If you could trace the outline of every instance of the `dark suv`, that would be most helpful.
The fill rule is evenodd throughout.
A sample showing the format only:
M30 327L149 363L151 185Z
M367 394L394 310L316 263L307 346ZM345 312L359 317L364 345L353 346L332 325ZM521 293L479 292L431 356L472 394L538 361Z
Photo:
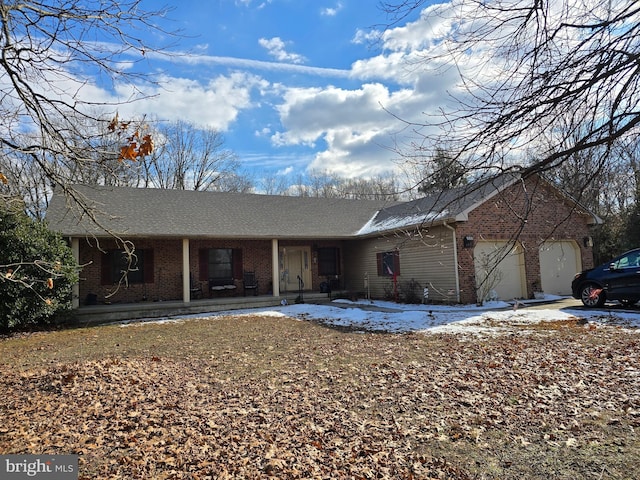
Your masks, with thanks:
M587 270L577 274L572 282L572 293L574 298L580 299L586 307L600 307L608 300L617 300L624 305L632 305L640 301L640 248L625 253L608 262L593 269Z

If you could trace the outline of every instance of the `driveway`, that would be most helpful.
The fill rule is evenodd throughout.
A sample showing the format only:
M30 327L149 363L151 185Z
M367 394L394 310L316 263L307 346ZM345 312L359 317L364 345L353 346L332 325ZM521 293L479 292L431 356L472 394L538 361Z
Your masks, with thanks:
M617 302L607 302L602 308L588 308L584 306L580 300L570 297L566 298L562 298L548 303L547 302L540 304L532 304L527 308L544 309L552 308L560 310L567 310L567 309L587 312L602 312L606 313L615 312L640 313L640 304L637 304L631 307L625 307Z

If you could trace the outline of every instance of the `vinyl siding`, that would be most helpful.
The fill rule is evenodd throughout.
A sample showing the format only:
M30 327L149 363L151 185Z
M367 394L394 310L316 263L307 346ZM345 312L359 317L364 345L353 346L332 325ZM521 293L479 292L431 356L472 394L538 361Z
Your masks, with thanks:
M345 243L345 286L349 291L366 293L364 282L364 272L368 272L371 298L383 298L394 290L391 277L378 276L377 254L381 252L391 252L398 248L400 256L400 273L398 280L400 288L413 279L423 287L429 287L429 300L451 302L456 301L456 282L453 232L443 227L435 227L426 232L422 232L422 236L414 235L391 236ZM353 272L360 272L357 276Z

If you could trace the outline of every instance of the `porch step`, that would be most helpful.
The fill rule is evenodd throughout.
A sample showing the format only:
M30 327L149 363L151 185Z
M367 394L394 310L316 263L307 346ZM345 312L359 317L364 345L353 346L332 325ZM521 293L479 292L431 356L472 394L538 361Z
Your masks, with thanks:
M286 300L289 305L297 302L298 292L285 292L280 297L266 296L229 297L210 299L197 299L187 303L179 301L146 302L122 304L105 304L89 306L83 306L74 311L72 324L80 325L90 325L130 320L177 317L178 316L203 314L231 310L262 308L280 306L282 301ZM306 303L320 303L329 302L327 294L312 292L305 292L302 299Z

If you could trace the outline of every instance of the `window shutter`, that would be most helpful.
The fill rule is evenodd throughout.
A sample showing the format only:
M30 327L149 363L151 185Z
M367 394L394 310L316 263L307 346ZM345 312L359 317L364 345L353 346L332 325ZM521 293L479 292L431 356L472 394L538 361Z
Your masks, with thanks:
M209 277L208 267L209 255L209 249L199 249L199 275L198 279L201 281L208 281Z
M233 271L233 275L234 279L243 279L243 266L242 249L233 249L232 253Z
M106 251L108 252L103 253L101 257L101 285L109 285L112 283L111 274L111 258L114 252L110 251Z
M377 275L379 276L383 276L383 253L378 253L376 254L377 266Z
M144 283L154 283L154 249L144 249L143 252Z

